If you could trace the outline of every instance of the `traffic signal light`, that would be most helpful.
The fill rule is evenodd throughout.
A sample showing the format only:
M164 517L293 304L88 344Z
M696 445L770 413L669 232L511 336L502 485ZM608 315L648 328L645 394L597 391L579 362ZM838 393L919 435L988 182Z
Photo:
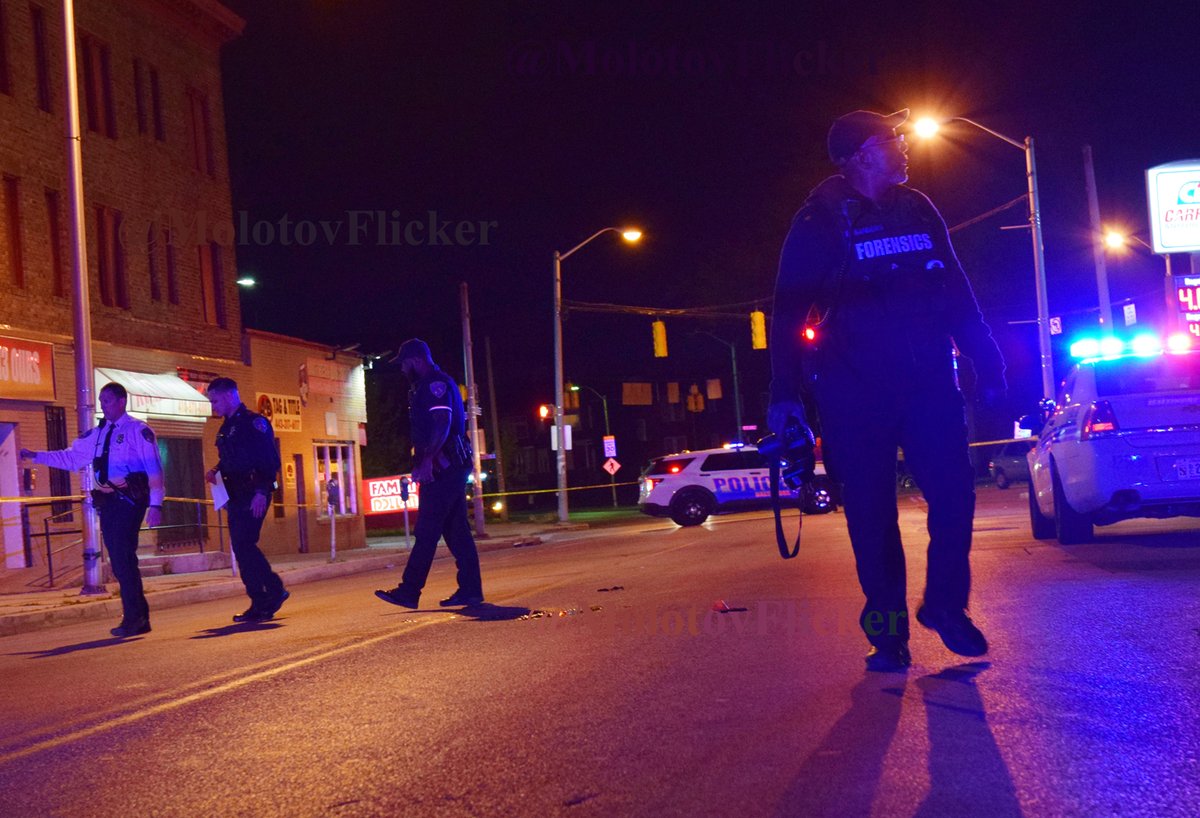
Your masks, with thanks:
M765 314L760 310L754 310L750 314L752 349L767 349L767 341L765 325Z
M663 358L668 357L667 343L665 323L661 320L657 320L652 323L654 357L659 358Z
M538 407L537 413L540 420L547 420L553 416L553 407L547 404L543 404Z

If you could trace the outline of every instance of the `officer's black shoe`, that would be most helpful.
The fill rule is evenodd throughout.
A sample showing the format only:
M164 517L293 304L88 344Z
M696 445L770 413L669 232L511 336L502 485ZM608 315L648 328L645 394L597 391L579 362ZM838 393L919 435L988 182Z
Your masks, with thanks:
M881 672L903 672L913 663L907 645L899 643L894 645L881 648L876 646L872 646L865 658L866 670Z
M149 633L152 630L148 619L143 618L138 620L131 621L123 619L121 623L116 627L111 629L110 632L114 637L123 638Z
M256 622L261 622L269 620L273 614L267 613L253 604L245 612L233 615L233 621L237 623Z
M375 595L380 599L391 604L408 608L415 609L419 607L419 592L414 592L401 585L391 590L376 590Z
M918 610L916 616L918 623L937 632L947 648L957 654L969 657L977 657L987 654L988 644L985 637L963 610L937 609L922 605Z
M484 602L484 596L480 593L470 594L459 589L449 597L440 601L439 605L443 607L480 605Z
M272 602L262 607L261 611L265 619L271 619L277 613L284 603L290 596L290 592L283 590L279 596Z

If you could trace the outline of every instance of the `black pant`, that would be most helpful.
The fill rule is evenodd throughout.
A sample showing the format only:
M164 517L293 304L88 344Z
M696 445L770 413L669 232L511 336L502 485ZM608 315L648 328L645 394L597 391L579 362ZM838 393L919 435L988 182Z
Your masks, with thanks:
M415 542L403 574L403 585L417 592L423 588L430 570L439 538L443 537L456 562L458 588L468 595L482 595L479 561L475 543L468 522L465 495L466 477L472 470L468 467L446 470L433 481L419 484L419 511L414 533Z
M860 584L867 599L859 621L871 644L882 647L909 640L905 558L898 523L897 488L897 447L902 447L906 464L928 503L927 527L929 538L924 602L931 607L959 610L967 607L970 585L969 557L975 501L973 470L969 460L963 397L950 378L905 380L881 373L875 378L826 376L818 381L816 392L827 464L843 486L843 503Z
M105 499L97 506L103 541L108 553L112 571L119 584L124 622L132 623L149 617L149 609L144 593L137 555L138 536L147 508L146 504L134 504L116 495L106 495Z
M226 508L232 549L237 561L240 576L253 606L261 608L275 603L283 593L284 585L278 575L273 572L267 559L258 546L259 537L265 517L256 518L250 510L250 499L231 499Z

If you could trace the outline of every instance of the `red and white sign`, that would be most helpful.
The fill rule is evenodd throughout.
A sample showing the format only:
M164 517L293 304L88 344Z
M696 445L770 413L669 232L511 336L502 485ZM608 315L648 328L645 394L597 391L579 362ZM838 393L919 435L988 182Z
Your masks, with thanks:
M399 512L407 509L414 510L418 509L418 484L411 481L409 474L389 477L365 479L363 483L363 496L366 500L364 511L366 516ZM402 497L405 483L407 483L407 502Z
M55 389L52 344L8 337L0 337L0 398L19 400L50 401L55 400Z

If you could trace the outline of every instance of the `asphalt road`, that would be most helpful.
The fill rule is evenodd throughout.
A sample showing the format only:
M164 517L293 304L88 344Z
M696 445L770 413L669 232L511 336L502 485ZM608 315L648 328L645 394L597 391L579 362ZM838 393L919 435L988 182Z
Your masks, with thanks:
M452 563L438 561L420 613L387 606L370 592L396 583L396 571L299 585L275 622L235 627L229 600L156 611L152 634L120 642L93 623L0 638L0 816L968 816L1193 816L1200 801L1200 694L1196 680L1200 638L1200 538L1196 521L1131 522L1101 530L1093 545L1067 548L1030 539L1021 489L982 491L974 557L973 615L993 644L986 661L968 661L947 652L933 634L915 627L908 674L866 674L856 619L861 604L841 515L806 518L801 555L790 563L778 559L769 518L761 514L721 518L691 530L656 520L483 555L488 605L469 615L437 609L436 600L453 590ZM909 550L910 599L915 606L923 584L923 514L918 499L904 498L901 523ZM734 611L713 612L719 599Z

